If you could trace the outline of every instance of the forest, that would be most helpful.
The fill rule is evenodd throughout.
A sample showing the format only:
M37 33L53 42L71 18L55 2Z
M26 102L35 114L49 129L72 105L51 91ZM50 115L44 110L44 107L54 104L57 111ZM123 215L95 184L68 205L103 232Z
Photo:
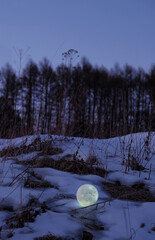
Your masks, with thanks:
M9 63L0 68L0 138L11 138L21 136L28 134L48 133L76 137L81 136L91 138L106 138L124 135L130 133L150 131L155 131L155 65L152 65L148 74L141 68L136 69L127 64L122 68L117 63L112 69L108 70L104 67L93 66L86 58L82 58L80 63L74 65L72 56L77 53L75 50L71 49L63 55L65 61L54 69L52 67L49 60L45 58L37 64L33 60L29 60L22 70L20 69L16 70Z

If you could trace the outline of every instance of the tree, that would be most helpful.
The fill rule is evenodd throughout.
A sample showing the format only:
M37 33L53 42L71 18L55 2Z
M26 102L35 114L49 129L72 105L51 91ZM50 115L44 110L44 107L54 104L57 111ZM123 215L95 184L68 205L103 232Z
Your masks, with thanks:
M19 113L12 108L12 104L10 100L3 97L0 97L0 137L3 138L11 138L16 136L20 136L21 123L21 119L20 118Z
M35 102L35 97L36 89L38 81L38 75L39 73L37 65L31 60L27 65L23 71L23 75L22 77L24 82L25 100L25 118L27 127L27 131L30 133L33 133L34 121Z
M46 132L49 130L51 122L52 114L52 104L54 104L54 94L53 89L54 85L55 77L53 70L49 62L45 57L39 64L39 78L40 94L41 98L40 99L40 103L39 118L41 118L41 133Z
M16 100L18 92L18 85L16 75L14 71L10 65L11 64L6 64L6 66L5 67L1 69L0 77L0 81L2 85L2 87L1 91L2 95L5 99L7 102L9 99L12 105L12 108L15 109L16 105Z

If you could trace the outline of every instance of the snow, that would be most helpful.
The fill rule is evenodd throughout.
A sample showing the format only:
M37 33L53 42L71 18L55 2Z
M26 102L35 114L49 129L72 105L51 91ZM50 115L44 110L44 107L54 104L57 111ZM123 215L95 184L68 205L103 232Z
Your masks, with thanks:
M88 156L96 156L98 160L97 167L103 167L109 172L104 178L96 175L85 175L75 174L45 167L43 168L32 168L28 165L20 165L20 161L26 161L35 157L39 160L43 157L38 155L37 151L21 154L14 157L0 157L0 227L2 227L0 234L0 239L7 239L8 232L12 232L13 236L9 239L15 239L29 240L46 235L50 233L54 235L73 239L82 239L82 233L84 230L93 234L93 239L100 240L125 240L130 239L141 240L146 239L151 240L155 239L155 231L151 231L155 224L155 202L137 202L125 200L112 199L110 195L104 189L102 182L107 181L113 183L117 181L127 186L131 186L135 183L142 182L148 187L151 192L155 195L155 133L151 133L149 140L149 154L147 154L143 147L149 133L138 133L110 139L93 139L77 138L49 135L38 135L28 136L12 139L0 139L0 151L10 146L20 148L24 144L28 147L38 136L42 141L47 141L52 139L54 146L63 150L64 152L50 156L57 161L68 154L72 155L75 154L78 159L82 159L87 162ZM9 229L5 221L16 213L20 213L21 209L25 209L31 198L36 199L41 204L45 201L48 208L45 212L40 212L36 217L34 222L25 223L23 228L17 228ZM95 186L99 193L98 205L82 208L76 200L76 193L78 189L83 184L91 184ZM30 171L34 171L35 175L41 179L49 182L55 187L51 188L28 188L24 187L24 182ZM129 170L125 173L125 165L122 165L123 157L126 161L129 155L129 149L132 156L137 157L137 153L141 153L139 161L146 168L140 172L135 170ZM6 209L12 207L12 212ZM140 227L143 222L145 227ZM102 227L96 230L96 226ZM147 156L150 160L145 160Z

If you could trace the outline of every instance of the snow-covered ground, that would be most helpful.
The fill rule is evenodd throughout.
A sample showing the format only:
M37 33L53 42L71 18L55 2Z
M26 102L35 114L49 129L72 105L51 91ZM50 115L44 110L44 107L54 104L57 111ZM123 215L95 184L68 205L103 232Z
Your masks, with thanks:
M142 240L151 240L155 239L155 202L121 200L111 196L104 188L103 182L115 183L116 181L123 185L130 186L137 183L143 182L153 196L155 193L155 133L138 133L134 134L105 140L97 139L90 139L66 137L62 136L40 135L27 136L10 140L6 139L0 139L0 150L1 152L8 147L15 148L18 153L12 156L6 153L0 157L0 239L10 239L15 240L20 239L25 240L29 240L51 234L62 239L84 239L84 231L88 232L93 235L93 240L125 240L129 239ZM103 177L95 175L87 175L76 173L60 171L49 167L33 167L29 164L23 164L21 163L34 159L39 161L45 157L35 150L22 153L18 150L22 149L23 145L28 147L39 137L41 142L48 143L50 140L53 147L59 149L63 149L58 154L45 156L55 160L68 159L69 162L73 157L75 161L82 160L87 162L88 166L95 166L106 169L108 173ZM86 183L92 184L97 188L99 195L98 204L84 208L80 206L76 198L76 193L79 187ZM24 184L28 177L37 181L47 181L54 187L24 187ZM15 227L16 215L19 218L24 211L32 212L34 218L32 222L22 217L23 225ZM138 171L127 167L128 161L135 159L145 169ZM92 155L96 157L97 161L91 162ZM31 218L29 214L27 218ZM14 220L10 219L14 216Z

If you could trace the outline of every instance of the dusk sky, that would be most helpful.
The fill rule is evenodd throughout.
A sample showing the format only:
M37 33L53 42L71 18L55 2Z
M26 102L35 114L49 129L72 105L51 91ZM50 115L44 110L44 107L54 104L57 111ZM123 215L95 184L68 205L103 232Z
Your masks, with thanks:
M25 51L29 48L28 54L32 59L38 63L44 57L48 58L54 68L62 62L62 53L72 48L79 52L80 57L76 63L84 56L94 65L102 66L103 64L106 68L111 69L117 61L121 67L127 63L136 68L143 67L145 71L148 71L153 63L155 63L155 0L0 0L0 69L7 61L15 68L18 61L15 50L22 49Z

